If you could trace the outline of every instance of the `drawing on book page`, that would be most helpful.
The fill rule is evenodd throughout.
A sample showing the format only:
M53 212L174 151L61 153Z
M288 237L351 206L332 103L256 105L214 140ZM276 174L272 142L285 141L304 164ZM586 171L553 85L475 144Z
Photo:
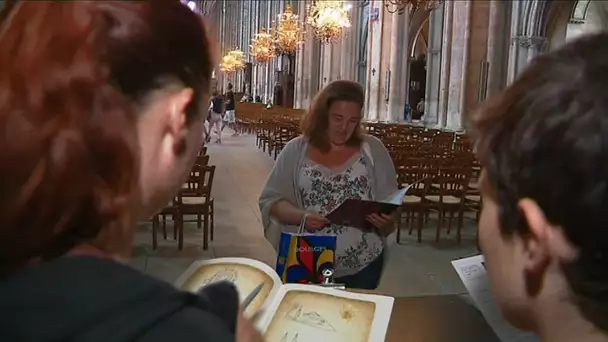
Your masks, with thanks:
M335 331L335 328L325 319L321 315L315 311L303 311L303 307L301 304L297 304L285 315L285 319L307 325L311 327L329 331Z
M272 342L317 341L348 342L368 342L370 335L376 307L375 302L346 298L327 294L294 290L287 292L281 301L265 332L265 341Z
M293 336L290 340L290 335L287 331L283 336L283 337L280 342L298 342L298 333L293 334Z
M222 281L227 281L233 283L237 282L238 275L235 270L231 269L225 269L217 272L211 277L205 280L202 285L206 285Z
M245 313L246 317L256 312L263 306L271 291L274 285L274 281L269 275L254 267L243 264L233 264L219 263L217 264L211 264L203 265L188 277L181 287L183 290L195 292L199 290L203 286L221 281L226 281L234 283L241 295L241 299L255 289L260 283L265 283L261 291L247 308Z

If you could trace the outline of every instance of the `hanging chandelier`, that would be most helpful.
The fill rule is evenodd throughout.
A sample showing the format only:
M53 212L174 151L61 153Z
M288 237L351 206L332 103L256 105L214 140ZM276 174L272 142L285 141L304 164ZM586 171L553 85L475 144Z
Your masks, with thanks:
M298 15L294 13L290 5L287 5L284 12L278 15L278 19L273 29L273 35L276 49L279 54L283 54L292 55L296 53L299 44L302 43L304 31Z
M386 0L386 8L389 13L396 13L400 15L404 14L409 7L412 12L422 9L430 11L438 8L444 0Z
M220 65L220 71L227 73L235 72L244 68L245 63L244 60L244 53L236 48L235 50L228 52L222 59Z
M270 61L275 55L275 45L273 37L270 33L267 32L265 28L262 28L260 32L255 35L250 46L250 53L254 59L258 63L265 63Z
M337 42L351 25L351 21L348 13L351 7L350 5L346 5L344 1L334 0L316 0L312 5L307 7L307 24L311 26L316 37L324 43L330 43Z

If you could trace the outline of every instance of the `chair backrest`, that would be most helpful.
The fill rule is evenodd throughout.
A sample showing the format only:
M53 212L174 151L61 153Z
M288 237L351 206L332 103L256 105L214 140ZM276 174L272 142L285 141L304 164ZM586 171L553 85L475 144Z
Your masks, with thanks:
M188 181L189 187L180 191L178 195L179 201L177 202L181 203L181 197L198 197L211 198L211 191L214 177L215 169L215 165L199 165L195 164L192 169Z
M214 165L194 165L193 171L198 175L197 180L197 188L200 189L200 193L202 197L211 198L211 193L212 187L216 166Z
M196 165L201 166L207 166L209 163L210 156L208 155L207 155L196 156L195 167Z
M410 166L412 167L403 168L398 170L398 176L399 182L401 187L405 187L411 185L413 186L408 190L407 195L419 196L423 196L428 188L428 183L429 178L427 174L427 169L423 167L417 166Z
M449 195L457 197L463 196L468 188L469 183L471 178L472 168L454 167L448 168L441 168L439 174L440 195Z

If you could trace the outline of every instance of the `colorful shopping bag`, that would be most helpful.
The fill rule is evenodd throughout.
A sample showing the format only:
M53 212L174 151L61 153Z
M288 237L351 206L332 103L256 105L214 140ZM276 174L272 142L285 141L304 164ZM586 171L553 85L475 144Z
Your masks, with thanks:
M303 224L301 224L298 233L292 233L282 232L279 244L276 271L284 283L294 283L307 284L311 283L318 284L323 281L323 271L327 269L334 270L335 254L337 239L337 235L318 235L303 233Z

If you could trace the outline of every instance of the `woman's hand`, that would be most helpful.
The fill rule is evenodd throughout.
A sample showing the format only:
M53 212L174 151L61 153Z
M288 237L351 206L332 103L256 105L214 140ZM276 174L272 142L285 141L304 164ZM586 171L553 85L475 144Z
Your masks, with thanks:
M307 213L305 219L305 228L310 231L316 231L321 229L325 227L330 223L328 219L321 215L317 213Z
M236 342L263 342L263 338L261 334L254 326L252 322L244 317L242 312L239 312L239 315L237 321Z
M379 214L372 214L367 217L368 222L378 229L378 233L382 236L387 236L395 231L395 224L394 224L396 217L395 215Z

